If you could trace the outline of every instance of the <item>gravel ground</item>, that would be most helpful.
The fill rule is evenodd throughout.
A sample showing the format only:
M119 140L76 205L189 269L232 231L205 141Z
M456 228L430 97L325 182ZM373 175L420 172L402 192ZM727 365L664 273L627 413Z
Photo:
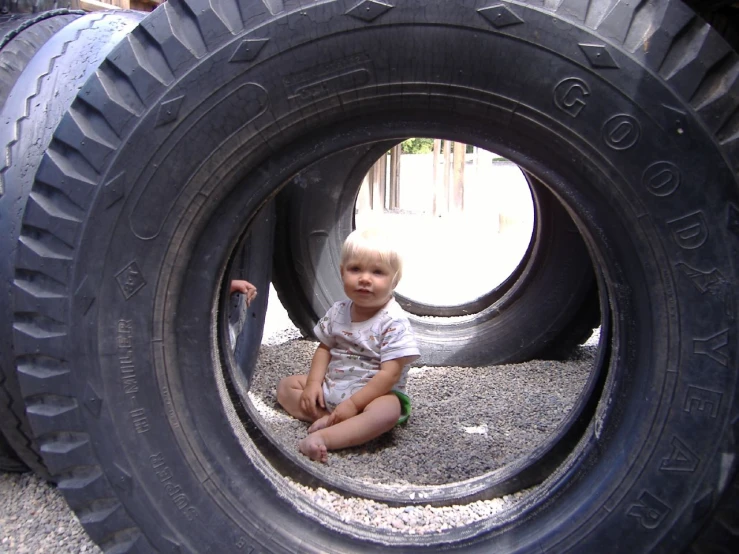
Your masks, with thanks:
M499 467L529 452L552 432L570 409L590 371L596 348L597 334L568 362L533 361L529 363L481 368L413 368L409 382L409 392L413 402L413 415L408 424L364 446L331 453L329 463L324 465L304 459L303 463L315 473L328 472L358 478L367 483L429 485L448 483L482 474ZM0 474L0 552L9 554L24 553L100 553L100 549L89 540L76 517L55 488L31 474ZM409 534L442 533L446 530L488 517L512 504L521 493L492 500L451 507L412 506L390 507L378 502L347 497L320 488L315 490L292 482L293 489L313 504L351 524ZM278 305L270 308L265 326L265 336L250 399L282 449L295 449L308 426L290 418L275 404L274 387L281 376L307 371L316 343L300 339L296 329L285 323L285 315Z
M58 554L101 553L100 549L89 539L74 513L68 507L61 494L51 485L31 473L25 474L0 474L0 552L11 554Z
M535 360L527 363L474 368L446 367L415 367L410 370L408 393L412 400L412 416L408 423L365 445L329 453L329 463L325 465L305 459L305 465L318 474L331 472L366 482L393 485L439 485L469 479L501 467L529 453L549 436L569 411L584 386L592 366L595 346L582 348L577 360L559 362ZM308 424L292 419L276 403L275 386L279 379L290 374L306 372L318 343L306 340L292 340L276 346L263 346L249 396L273 438L285 449L297 449L297 442L306 435Z

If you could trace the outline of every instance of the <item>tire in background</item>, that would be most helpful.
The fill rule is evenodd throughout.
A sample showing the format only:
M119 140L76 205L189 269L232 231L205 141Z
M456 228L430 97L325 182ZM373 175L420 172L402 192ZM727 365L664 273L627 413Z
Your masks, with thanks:
M29 61L42 45L62 27L85 13L80 11L56 10L39 14L16 16L0 25L0 90L0 106L4 102L16 81Z
M534 177L527 175L534 205L535 222L529 249L512 275L490 292L465 307L464 316L448 317L444 308L419 303L397 294L398 301L408 313L422 355L414 364L432 366L477 366L520 362L543 356L549 351L556 357L566 356L591 335L599 320L598 297L590 256L571 218L551 192ZM315 325L337 298L345 297L338 269L342 242L354 228L355 202L362 180L374 162L396 143L391 141L360 146L335 154L306 169L293 179L277 197L279 220L277 228L273 282L282 304L303 335L312 337ZM586 300L595 303L596 313L580 313ZM483 255L485 237L474 237Z
M106 60L56 131L67 140L48 153L49 170L72 168L89 176L95 192L76 213L78 235L63 265L74 267L73 279L58 291L70 308L59 324L59 341L44 341L30 332L16 337L24 348L70 364L50 387L29 372L23 394L37 409L29 413L66 497L92 538L110 550L339 552L358 551L677 552L688 547L732 485L736 468L736 291L739 238L738 149L732 132L739 91L727 85L739 62L735 52L680 2L493 2L397 0L393 2L253 2L193 10L177 0L170 0L146 19ZM324 155L375 140L395 139L442 125L460 140L479 133L479 144L507 144L508 152L495 149L547 183L568 208L597 260L613 314L612 360L596 418L560 470L508 520L483 520L468 530L451 530L433 542L372 532L326 516L270 479L232 421L221 388L215 300L229 257L247 222L282 184ZM33 221L25 215L23 237L42 229L57 238L56 218ZM34 294L41 318L55 313L44 286ZM53 205L61 205L77 191L71 182L59 182ZM103 86L113 75L130 94L122 99ZM91 141L107 154L101 158L84 155ZM449 44L470 56L452 56L440 46ZM94 130L96 135L66 139L78 129ZM50 265L60 251L50 247L44 254ZM41 282L52 270L36 267Z
M39 190L45 186L40 184L28 204L32 183L58 123L69 107L76 92L106 55L144 17L141 13L112 11L94 13L74 18L38 48L35 56L29 60L4 102L0 116L0 143L3 149L3 162L0 173L3 190L0 198L0 335L0 427L17 454L31 469L42 477L49 478L28 424L16 370L16 360L22 378L30 360L37 360L43 369L34 376L53 382L60 368L36 357L34 352L13 351L13 332L35 332L40 340L56 340L55 321L66 310L54 293L46 300L57 307L51 316L35 320L33 303L26 303L22 294L15 300L15 311L22 314L13 325L11 295L14 279L19 289L31 293L41 284L26 273L38 263L39 254L46 251L46 236L39 235L19 241L21 216L25 213L30 218L47 218L51 213L60 218L55 230L60 234L59 243L72 242L73 238L65 233L71 223L68 205L51 209L47 195L50 189ZM68 276L58 265L58 270L43 283L53 289L65 282ZM24 37L35 25L21 32L9 45ZM18 252L20 273L12 262ZM43 170L37 176L43 180Z
M570 321L555 338L551 340L548 346L538 353L537 357L544 360L565 360L577 355L578 348L592 336L595 329L599 327L601 320L600 294L597 283L595 279L585 295L580 307Z
M257 288L257 296L247 307L244 295L239 293L231 295L228 313L228 323L223 322L224 327L228 327L229 340L236 374L234 378L235 385L243 396L248 391L259 350L253 346L261 344L265 319L268 307L269 289L272 275L271 270L274 247L276 219L274 202L269 202L256 216L231 263L226 284L235 279L245 279Z
M85 12L72 12L68 10L57 10L39 14L6 16L0 24L0 88L0 106L3 106L8 95L30 60L42 45L62 27L81 16ZM13 442L24 450L31 440L26 436L21 446L16 437L24 436L28 429L27 425L21 425L16 415L12 413L22 411L23 403L17 385L7 385L12 391L6 389L6 374L0 365L0 436L5 428L9 429L8 433L15 438ZM8 451L6 467L17 471L26 465L16 456L14 451L10 454L11 446L3 435L2 440ZM9 322L12 316L9 310L0 313L0 317ZM0 219L11 218L15 215L10 212L0 214ZM9 275L0 274L0 279L11 279ZM0 196L4 191L4 185L0 181ZM10 405L16 405L14 410Z

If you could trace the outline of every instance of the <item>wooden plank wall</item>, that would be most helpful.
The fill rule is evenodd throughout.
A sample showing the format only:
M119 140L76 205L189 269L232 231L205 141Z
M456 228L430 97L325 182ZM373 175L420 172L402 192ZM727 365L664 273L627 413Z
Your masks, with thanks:
M152 11L165 0L77 0L71 4L78 4L78 8L86 11L113 10L119 9L145 11Z

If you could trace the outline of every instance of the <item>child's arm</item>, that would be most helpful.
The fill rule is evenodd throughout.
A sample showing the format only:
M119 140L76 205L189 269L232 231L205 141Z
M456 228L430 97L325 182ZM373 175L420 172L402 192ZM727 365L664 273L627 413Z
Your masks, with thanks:
M303 410L314 418L318 418L322 413L318 411L317 407L325 408L322 385L330 360L331 356L329 347L322 343L320 343L315 352L311 363L311 367L307 377L306 384L300 400L300 405Z
M367 383L364 387L355 393L348 399L340 403L332 413L328 421L328 425L332 425L350 418L362 412L370 402L390 392L401 376L404 367L413 361L418 356L409 356L386 361L381 364L380 369Z

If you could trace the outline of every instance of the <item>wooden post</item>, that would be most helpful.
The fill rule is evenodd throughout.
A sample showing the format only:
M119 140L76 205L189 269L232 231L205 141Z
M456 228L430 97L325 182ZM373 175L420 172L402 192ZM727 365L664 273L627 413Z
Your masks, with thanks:
M453 161L453 180L451 202L451 208L455 211L463 211L464 207L464 175L466 152L466 144L454 142Z
M374 209L374 192L375 194L374 185L375 176L374 178L375 170L375 163L370 168L365 178L366 185L368 189L369 209L372 210Z
M110 10L117 10L122 8L117 5L111 3L105 2L98 0L79 0L78 4L80 9L87 11Z
M433 200L432 209L434 217L439 214L441 210L443 188L441 185L441 180L439 174L439 162L441 146L441 139L434 139L433 146L433 168L432 172Z
M71 0L69 7L75 9L81 9L88 12L103 10L120 10L118 9L143 11L148 12L153 11L166 0Z
M448 213L450 204L450 196L451 150L452 144L450 141L446 140L442 142L443 150L443 190L442 194L443 202L441 210L442 213Z
M400 143L391 149L390 154L390 172L389 195L389 209L396 209L400 207L399 185L400 183L400 164L402 152L402 148Z
M371 185L373 190L372 199L372 209L376 211L383 211L385 208L386 186L387 180L386 176L387 172L387 155L383 154L373 166L374 173Z

